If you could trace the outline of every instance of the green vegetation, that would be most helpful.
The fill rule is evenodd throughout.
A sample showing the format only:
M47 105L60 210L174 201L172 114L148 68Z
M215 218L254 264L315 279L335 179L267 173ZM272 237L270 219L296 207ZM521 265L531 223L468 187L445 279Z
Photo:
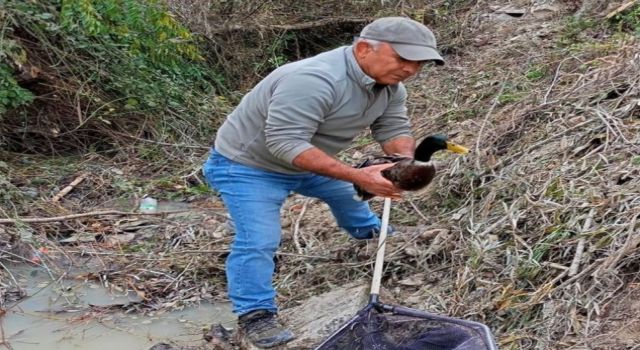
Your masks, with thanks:
M572 236L572 233L561 228L557 228L547 235L543 237L537 242L533 246L532 250L528 259L523 261L521 265L517 269L517 274L519 278L526 280L534 280L539 273L543 270L542 262L547 261L553 261L548 257L555 248L560 249L564 247L565 240Z
M289 45L289 43L296 40L296 38L294 34L290 32L285 32L279 36L266 48L266 60L256 63L254 70L256 74L260 74L262 72L272 70L288 62L288 59L285 53Z
M150 138L174 142L185 138L199 140L208 139L214 130L217 110L225 107L224 101L215 97L225 91L221 77L212 71L198 48L198 39L177 21L159 0L47 0L37 2L15 1L7 2L4 16L7 21L0 34L0 45L5 53L0 56L0 73L2 92L0 96L0 112L7 112L8 117L18 115L21 110L41 109L48 101L34 96L55 91L60 115L41 116L61 126L63 132L97 128L102 135L93 135L95 141L103 140L112 129L123 131L138 130L143 125ZM46 73L33 79L45 80L38 85L38 93L22 88L13 78L23 65L34 65ZM72 116L69 110L81 111ZM7 118L9 125L17 122Z
M573 51L581 51L585 49L584 44L590 44L597 45L601 51L611 46L611 43L604 43L591 37L590 32L608 33L610 35L617 36L621 34L624 36L630 33L637 37L640 36L640 4L636 4L607 20L609 21L600 21L594 18L583 17L575 16L569 17L565 25L559 38L559 43L561 47L566 47L573 48Z
M19 85L13 76L14 71L6 62L14 62L14 64L19 65L26 63L26 52L13 40L6 38L4 34L10 29L3 25L0 29L0 121L2 121L2 117L8 110L28 103L33 100L33 94ZM4 20L5 15L0 10L0 19Z
M174 201L182 201L189 197L196 196L203 196L210 195L213 193L211 189L208 185L203 183L195 185L187 186L183 185L184 181L176 176L171 177L165 177L146 182L141 181L138 185L142 192L152 194L159 199L166 199Z
M631 32L636 36L640 36L640 4L636 4L626 11L623 12L614 16L609 20L614 29L619 32Z
M516 102L521 98L519 94L506 92L498 96L498 102L500 105L504 105L509 103Z
M594 19L588 18L577 17L573 16L568 18L567 22L559 38L559 44L563 47L574 45L583 41L584 39L583 35L586 30L596 27L597 23Z
M497 96L497 101L499 105L504 105L522 100L526 96L528 92L527 87L522 85L518 82L512 83L507 83L504 88L500 95Z
M363 146L368 145L374 143L374 140L372 136L370 135L366 135L361 137L360 137L355 140L355 144L359 146Z
M67 35L73 35L73 41L68 40L73 49L84 56L93 58L91 62L98 62L99 66L87 77L92 82L120 95L125 108L129 110L146 110L156 108L171 108L183 110L197 105L195 92L212 93L217 80L201 63L203 59L195 45L193 36L184 28L156 1L151 0L144 2L132 0L119 1L111 0L90 1L86 0L64 0L60 15L61 29ZM104 70L108 74L94 74Z
M525 78L531 82L539 81L540 80L544 78L546 74L546 70L544 66L540 65L538 65L531 67L525 74Z
M545 197L547 197L557 202L558 202L562 201L565 197L566 195L564 187L562 182L560 178L556 178L547 188L545 192Z
M9 109L15 108L30 103L33 99L33 94L24 88L20 87L12 75L12 71L8 65L0 63L0 121L2 120L2 116ZM3 56L3 50L0 50L0 56Z

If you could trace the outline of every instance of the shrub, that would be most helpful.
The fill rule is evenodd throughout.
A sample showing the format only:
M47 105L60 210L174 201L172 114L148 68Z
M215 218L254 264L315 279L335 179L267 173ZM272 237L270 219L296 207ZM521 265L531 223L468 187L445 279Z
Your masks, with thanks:
M140 134L144 124L144 137L168 141L203 140L209 138L216 125L215 116L220 107L225 107L224 100L216 97L225 90L221 78L211 69L198 47L199 39L176 21L163 3L157 0L44 0L39 2L16 1L8 2L6 7L7 29L0 33L0 43L12 43L15 52L22 52L22 60L41 67L44 81L34 86L20 87L11 75L19 63L8 55L1 57L4 64L0 66L0 75L5 96L0 94L0 108L5 108L13 117L1 131L11 133L11 124L55 125L56 134L49 135L49 141L62 132L68 135L83 133L83 142L103 142L111 137L110 131Z

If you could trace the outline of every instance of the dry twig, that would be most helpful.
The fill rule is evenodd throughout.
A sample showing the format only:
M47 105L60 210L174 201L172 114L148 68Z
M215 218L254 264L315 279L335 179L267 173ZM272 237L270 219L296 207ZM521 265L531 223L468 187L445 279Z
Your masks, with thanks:
M58 202L58 201L72 190L85 179L89 176L89 173L83 173L75 179L67 186L54 196L51 200L51 202Z

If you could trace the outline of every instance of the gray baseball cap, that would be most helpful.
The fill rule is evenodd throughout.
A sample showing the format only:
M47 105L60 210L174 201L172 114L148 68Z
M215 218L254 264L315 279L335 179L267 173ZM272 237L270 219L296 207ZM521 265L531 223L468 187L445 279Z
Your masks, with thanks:
M386 17L377 19L364 27L359 36L361 38L381 41L390 44L400 57L413 61L423 61L427 60L434 61L439 65L443 65L444 61L437 49L435 37L431 30L419 22L403 17Z

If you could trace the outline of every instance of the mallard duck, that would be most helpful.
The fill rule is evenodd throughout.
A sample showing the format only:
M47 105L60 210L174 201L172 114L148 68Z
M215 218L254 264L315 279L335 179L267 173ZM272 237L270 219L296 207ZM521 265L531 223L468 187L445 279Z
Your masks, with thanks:
M423 188L429 184L435 176L436 170L435 166L430 160L431 156L436 152L440 150L449 150L456 153L465 154L470 151L466 148L448 141L447 136L440 134L436 134L424 138L415 149L413 158L397 155L380 156L371 158L366 160L356 167L359 168L380 164L393 163L397 164L382 171L382 175L393 183L398 189L409 191L415 191ZM357 193L357 198L364 201L373 198L373 194L367 192L355 184L354 186Z

